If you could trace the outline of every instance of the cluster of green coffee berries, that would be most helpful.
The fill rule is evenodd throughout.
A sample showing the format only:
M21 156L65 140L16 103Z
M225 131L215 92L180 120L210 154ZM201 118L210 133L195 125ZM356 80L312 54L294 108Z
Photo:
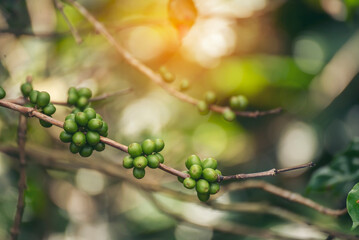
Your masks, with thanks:
M153 140L149 139L145 139L142 144L136 143L131 143L128 147L128 152L130 156L126 156L123 160L123 166L128 169L133 168L133 174L135 178L140 179L145 176L145 168L148 166L154 169L158 167L160 163L164 163L164 157L158 152L162 151L165 145L163 139L157 139Z
M73 87L70 87L68 91L68 97L67 102L70 106L74 106L76 107L73 111L73 113L81 112L82 111L89 106L89 100L92 96L92 91L88 88L81 88L77 89Z
M0 86L0 99L1 99L5 98L6 94L5 90Z
M176 78L174 74L169 71L165 66L161 66L159 69L159 72L164 82L170 83L174 82ZM188 79L185 79L185 78L180 81L179 88L180 91L184 91L188 89L190 85Z
M210 195L216 194L220 190L220 186L218 180L221 173L217 168L217 161L213 158L207 158L202 161L200 159L197 155L192 155L187 158L185 164L188 170L183 172L191 176L184 179L178 176L178 180L188 189L196 188L198 198L202 201L207 201L210 197Z
M33 89L31 82L27 82L22 84L20 88L22 93L25 98L29 100L29 102L24 106L36 108L39 111L51 117L56 111L56 107L51 103L50 102L50 97L49 93L45 91L40 91L42 92ZM52 126L52 124L41 119L38 120L43 127L48 128Z

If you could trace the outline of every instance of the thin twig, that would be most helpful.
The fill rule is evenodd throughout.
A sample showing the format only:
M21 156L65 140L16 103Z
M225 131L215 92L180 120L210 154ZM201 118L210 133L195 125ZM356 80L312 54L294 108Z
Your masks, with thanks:
M172 95L185 102L189 103L193 105L198 105L199 100L185 94L177 90L164 82L159 74L155 72L151 69L135 58L117 42L114 38L100 22L85 8L79 3L73 0L65 0L76 8L94 27L96 31L102 35L116 50L127 62L140 72L146 76L152 81L160 86L165 90ZM253 117L253 118L266 115L271 114L279 113L282 109L280 108L276 108L268 111L253 111L255 112L247 111L238 111L234 112L239 116L246 117ZM227 107L220 106L216 105L210 105L211 110L219 113L223 113Z
M82 39L79 33L76 28L74 28L70 21L67 17L65 13L64 12L63 8L64 8L63 4L58 0L54 0L54 3L56 7L59 11L63 17L69 27L70 30L77 44L81 44L83 40Z
M16 240L20 232L20 226L23 213L25 205L25 201L26 179L26 160L25 149L26 137L27 123L27 119L24 115L20 114L19 118L18 133L18 138L19 160L19 173L20 175L18 185L18 197L16 211L12 228L11 229L11 239Z

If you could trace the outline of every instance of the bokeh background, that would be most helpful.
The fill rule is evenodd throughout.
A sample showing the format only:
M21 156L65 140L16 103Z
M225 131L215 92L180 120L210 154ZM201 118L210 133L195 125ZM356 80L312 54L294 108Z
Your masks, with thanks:
M359 133L358 75L359 61L358 0L299 0L194 0L199 15L183 39L168 19L167 0L89 0L80 2L106 26L119 43L138 59L155 70L164 64L176 77L173 87L178 88L181 80L188 79L191 86L186 93L201 100L208 89L217 93L220 105L227 105L231 95L243 94L249 98L249 110L265 110L282 106L283 113L253 119L239 117L233 122L226 122L219 113L200 116L195 107L171 96L124 61L102 36L94 31L89 23L70 5L65 5L64 11L83 39L81 45L77 45L64 19L50 0L29 0L23 1L1 0L0 5L0 82L9 99L20 96L19 86L28 75L32 75L35 89L49 91L53 100L66 101L69 86L90 87L96 95L132 87L131 93L92 104L109 124L109 137L124 144L141 141L146 138L162 137L166 144L163 154L168 165L184 171L184 160L191 154L218 159L220 169L224 175L262 171L273 168L282 168L313 161L317 163L317 168L292 172L263 180L304 195L328 207L345 208L345 197L351 186L342 192L324 191L309 191L307 186L314 171L332 161L334 156L344 150ZM61 170L51 164L52 157L69 165L75 161L120 165L125 154L109 147L103 153L96 153L84 160L68 153L68 147L57 139L61 130L55 127L48 129L41 128L37 119L29 119L26 149L36 153L28 156L26 203L20 239L76 240L91 239L257 239L250 236L239 236L217 231L213 228L223 220L271 230L286 235L306 239L310 237L326 238L313 228L298 225L267 214L220 211L195 202L181 201L180 194L196 194L182 187L175 177L158 170L148 170L143 180L133 180L130 170L118 168L122 177L114 177L74 164L76 169ZM328 217L307 208L256 189L224 193L218 200L222 203L257 202L285 208L331 228L350 232L351 222L347 215L338 218ZM16 153L1 153L0 158L0 240L8 237L16 208L18 169ZM0 108L0 150L16 147L17 113ZM133 182L169 188L180 192L178 198L154 191L143 189ZM69 108L59 106L53 117L62 121L69 112ZM182 216L182 221L168 213L164 214L154 203L154 199L162 206ZM192 220L208 227L193 226ZM153 199L147 196L154 193Z

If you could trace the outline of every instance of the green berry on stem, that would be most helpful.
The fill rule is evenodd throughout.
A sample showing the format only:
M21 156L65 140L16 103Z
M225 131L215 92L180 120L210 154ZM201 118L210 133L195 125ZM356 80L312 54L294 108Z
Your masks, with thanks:
M189 170L189 172L190 176L194 179L199 179L201 177L202 173L202 167L199 165L192 165Z
M99 133L91 131L88 131L86 134L86 139L88 144L92 146L96 145L98 144L100 140L100 136Z
M69 93L67 100L67 103L70 105L75 105L77 102L79 98L76 92L72 93Z
M200 165L201 167L201 162L200 158L196 155L192 155L188 157L185 163L185 164L188 170L189 169L191 169L189 168L193 165Z
M82 109L77 108L73 109L71 113L76 114L79 112L81 112L81 110Z
M68 90L68 94L72 94L73 93L77 94L77 89L74 87L70 87Z
M91 119L90 122L89 120L87 125L90 130L96 131L101 129L103 125L103 121L99 119L98 119L94 118L96 119Z
M83 109L87 106L89 102L88 103L88 98L82 96L80 97L79 98L76 103L76 106L81 109Z
M65 122L67 120L71 120L75 121L75 115L76 114L72 113L68 115L67 115L65 119Z
M244 95L240 95L236 97L239 99L240 105L240 109L244 109L246 108L248 104L248 100L247 97L243 96Z
M215 172L216 172L218 176L222 176L222 174L220 170L216 169L215 168Z
M179 182L183 183L184 179L184 178L178 176L178 178L177 178ZM183 173L188 174L190 173L187 171L182 171Z
M207 115L209 112L209 107L207 103L204 101L202 100L197 103L197 108L200 114L203 115Z
M160 73L162 78L165 82L170 83L174 81L175 79L174 75L165 67L163 65L159 70Z
M72 138L72 142L76 145L80 147L84 146L86 143L86 137L84 133L80 132L77 132L73 134Z
M142 153L142 148L140 144L138 143L131 143L128 147L128 152L131 156L132 157L134 158L142 155L143 151Z
M220 188L220 184L217 182L212 182L214 183L210 183L210 187L209 192L211 194L215 194L219 192Z
M86 108L84 111L84 112L87 116L88 120L90 120L96 118L96 111L92 108Z
M217 178L218 176L214 169L210 168L205 168L203 171L202 176L203 174L203 178L209 182L213 182L217 181Z
M74 154L78 153L81 149L81 147L77 146L72 142L71 142L69 146L70 153L71 152Z
M218 164L216 159L212 158L206 158L202 163L202 165L203 169L208 168L216 169Z
M142 179L145 175L145 169L135 168L133 170L133 174L135 178L140 179Z
M62 131L60 134L60 140L65 143L71 142L72 140L72 134L65 132L67 131Z
M197 181L196 186L196 191L199 193L209 193L209 182L203 179L201 179Z
M134 165L133 163L134 159L129 156L126 156L123 160L123 167L129 169L133 167Z
M147 158L148 162L148 166L151 168L156 169L154 168L158 168L158 167L160 163L160 162L159 158L155 155L148 155Z
M98 119L103 120L102 116L100 114L96 113L96 119Z
M48 93L44 91L38 93L37 98L36 104L40 107L42 108L46 106L50 103L50 97L49 93Z
M93 148L91 146L87 145L85 145L79 152L79 154L83 157L88 157L92 154L93 150Z
M23 83L20 88L23 95L23 96L28 97L31 91L33 90L32 85L31 83L27 82L25 83Z
M84 97L88 99L92 97L92 91L88 88L81 88L77 90L77 92L80 97Z
M142 156L137 156L139 157L134 158L134 167L138 168L142 168L142 169L146 167L148 163L148 161L146 157Z
M48 104L48 105L43 108L43 113L49 116L50 115L54 114L56 111L56 107L51 103Z
M165 145L163 140L161 139L156 139L154 140L155 146L155 150L153 151L158 152L162 151Z
M179 86L180 90L180 91L184 91L188 89L190 84L189 85L189 81L187 79L183 79L180 83L180 88Z
M3 99L6 95L6 94L5 90L1 87L0 88L0 99Z
M78 131L78 126L74 120L69 119L67 120L66 120L63 127L66 132L70 133L74 133Z
M103 122L102 127L98 130L99 134L106 137L108 133L108 125L104 120Z
M50 128L52 125L52 124L48 122L41 119L39 119L40 124L44 127L46 128Z
M234 120L236 117L236 115L231 109L227 108L223 111L223 118L228 121L230 122Z
M153 154L156 155L159 159L160 163L164 163L164 158L162 154L158 153L155 153L157 154Z
M76 123L80 126L84 126L83 127L87 125L88 121L87 115L83 112L78 112L77 114L76 112L75 119Z
M209 104L213 104L217 101L217 97L215 93L212 91L208 91L207 93L206 91L205 97L205 101Z
M94 146L94 149L99 152L103 151L105 148L105 144L101 142L100 142L98 143Z
M200 201L205 202L209 200L210 196L210 194L208 193L201 193L197 192L197 196Z
M151 139L147 139L143 141L141 147L142 145L142 151L147 155L149 155L153 153L155 149L155 145L154 141L151 140Z
M186 187L188 189L193 189L196 185L196 181L194 179L187 177L189 178L185 178L183 182L184 187Z
M29 95L29 99L31 103L36 104L39 91L35 90L32 90Z

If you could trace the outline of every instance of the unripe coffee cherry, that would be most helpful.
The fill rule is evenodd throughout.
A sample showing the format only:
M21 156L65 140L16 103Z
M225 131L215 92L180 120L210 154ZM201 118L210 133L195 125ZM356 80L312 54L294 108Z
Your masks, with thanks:
M75 121L75 115L76 114L72 113L68 115L67 115L65 119L65 122L67 120L71 120Z
M96 119L98 119L103 120L102 116L100 114L96 113Z
M103 151L105 148L105 144L102 142L98 142L100 143L97 143L94 147L95 150L99 152Z
M236 115L231 109L227 108L223 111L223 118L228 121L230 122L234 120L236 117Z
M148 161L146 157L142 156L137 156L139 157L134 158L134 167L137 168L142 169L146 167L148 163Z
M177 178L179 182L183 183L184 179L184 178L178 176L178 178ZM189 174L189 172L187 171L181 171L184 173Z
M217 101L217 97L215 93L211 91L207 91L209 92L206 92L205 97L205 101L209 104L213 104Z
M74 93L69 93L67 100L67 103L70 105L75 105L77 102L79 98L77 93L76 92Z
M188 170L189 169L191 169L189 168L193 165L200 165L200 167L202 163L201 162L200 158L196 155L192 155L188 157L185 163L185 164Z
M133 170L133 174L135 178L140 179L142 179L145 175L145 169L134 168Z
M162 151L165 145L163 140L161 139L156 139L154 140L155 146L155 150L153 151L158 152Z
M33 90L32 85L31 83L27 82L25 83L23 83L20 88L23 95L23 96L28 97L31 91Z
M81 98L80 96L76 103L76 106L81 109L83 109L87 106L89 102L88 103L88 98L82 96Z
M36 104L37 100L37 98L39 91L35 90L32 90L29 95L29 99L31 103Z
M209 193L211 194L215 194L219 192L220 188L220 184L216 182L212 183L210 183L210 188Z
M244 109L246 108L248 104L248 100L245 96L241 95L237 96L232 96L230 99L230 106L232 109L236 109L236 110L240 109Z
M75 121L74 121L70 119L68 120L66 120L63 127L66 132L70 133L74 133L78 131L78 127Z
M164 157L161 155L163 154L157 153L153 155L156 155L159 159L160 163L164 163Z
M218 164L216 159L212 158L206 158L202 163L202 165L203 169L208 168L216 169L217 168L217 164Z
M129 156L126 156L123 160L123 166L128 169L132 168L134 166L133 163L134 159Z
M160 67L159 71L162 78L165 82L170 83L174 81L175 80L175 76L164 66Z
M44 127L46 128L50 128L52 125L52 124L48 122L41 119L39 119L40 124Z
M86 137L84 133L80 132L77 132L73 134L72 138L72 142L76 145L80 147L84 146L86 143Z
M96 119L91 119L90 122L89 120L87 125L90 130L96 131L102 128L103 124L103 121L99 119L98 119L94 118Z
M220 170L216 169L215 168L215 172L216 172L218 176L222 176L222 174Z
M43 113L49 116L55 113L56 111L56 107L51 103L48 104L48 105L43 108Z
M84 112L87 116L88 120L90 120L96 118L96 111L92 108L86 108L84 111Z
M209 112L209 107L205 101L199 101L197 104L197 108L200 114L203 115L207 115Z
M89 145L93 146L98 144L100 140L100 136L99 133L91 131L88 131L86 134L86 140Z
M204 179L211 183L212 182L218 181L217 180L217 174L214 169L210 168L205 168L202 173Z
M49 93L48 93L44 91L40 92L39 91L37 98L36 104L40 107L42 108L48 105L50 101L50 97Z
M155 145L154 141L151 140L151 139L147 139L143 141L141 147L142 145L142 150L144 154L149 155L153 153L155 149Z
M197 192L197 196L200 201L205 202L209 200L210 196L210 194L208 193L201 193Z
M201 179L197 181L196 186L196 191L199 193L209 193L209 185L208 181L204 180L205 179Z
M75 120L78 125L79 126L83 126L83 127L87 125L88 124L88 120L87 115L83 112L78 112L77 114L76 112L75 119Z
M0 88L0 99L3 99L6 95L6 94L5 90L1 87Z
M131 143L128 147L128 152L131 156L132 157L134 158L142 155L143 151L142 153L142 148L140 144L136 143Z
M88 88L81 88L77 90L77 92L80 97L84 97L88 99L92 97L92 91Z
M77 89L74 87L70 87L68 90L68 94L74 93L77 94Z
M79 154L83 157L88 157L92 154L93 150L93 148L91 146L87 145L85 145L79 152Z
M191 178L195 179L199 179L201 177L202 173L202 167L199 165L192 165L189 170L189 175L190 173Z
M102 121L103 123L102 127L98 130L98 131L101 136L105 136L105 138L108 134L108 124L104 121Z
M81 147L77 146L72 142L71 142L69 146L70 153L71 152L75 154L78 153L81 149Z
M67 131L62 131L60 134L60 140L65 143L71 142L72 140L72 134L65 132Z
M187 79L183 79L180 83L179 89L181 90L179 91L184 91L188 89L190 84L189 85L189 81Z
M188 189L193 189L196 185L196 181L194 179L190 178L186 178L185 180L184 178L183 185Z
M158 167L160 163L160 162L159 158L155 155L148 155L147 158L148 162L148 166L151 168L153 168L153 169Z

